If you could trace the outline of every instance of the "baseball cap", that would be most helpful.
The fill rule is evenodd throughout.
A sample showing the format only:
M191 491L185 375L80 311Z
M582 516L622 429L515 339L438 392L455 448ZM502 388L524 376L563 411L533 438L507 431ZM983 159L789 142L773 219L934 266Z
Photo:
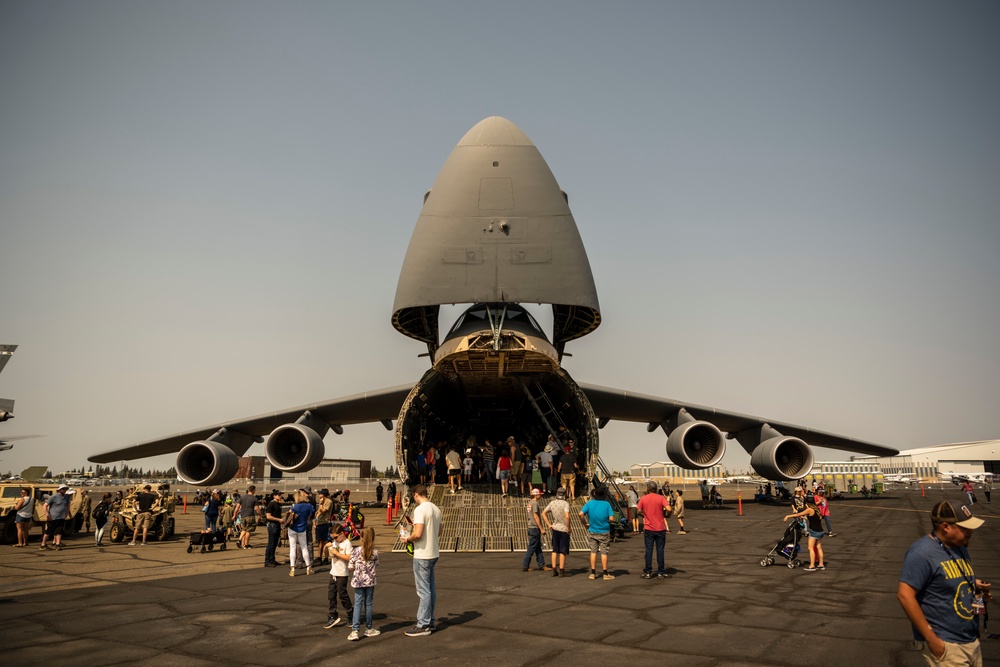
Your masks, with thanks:
M934 506L931 513L932 523L952 523L958 526L969 529L976 529L983 525L984 521L983 519L973 516L970 510L965 506L961 507L960 512L956 512L954 507L949 501L941 501Z
M323 489L321 489L318 493L321 495L325 496L329 496L329 490L325 488Z
M537 488L533 488L531 491L531 496L537 496L542 494L541 490Z
M556 497L559 498L565 498L567 494L567 490L563 487L559 487L556 492Z

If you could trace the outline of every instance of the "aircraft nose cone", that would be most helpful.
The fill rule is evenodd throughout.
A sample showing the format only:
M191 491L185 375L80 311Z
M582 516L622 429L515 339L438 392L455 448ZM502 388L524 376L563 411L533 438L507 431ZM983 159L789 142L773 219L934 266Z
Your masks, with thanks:
M482 120L469 130L459 142L457 146L535 146L524 132L512 122L505 118L498 116L494 116Z

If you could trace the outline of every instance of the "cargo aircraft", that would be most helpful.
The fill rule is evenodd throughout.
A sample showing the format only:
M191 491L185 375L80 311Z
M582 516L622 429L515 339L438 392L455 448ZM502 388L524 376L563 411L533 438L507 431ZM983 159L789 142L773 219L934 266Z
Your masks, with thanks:
M0 422L5 422L14 418L14 399L0 399ZM41 437L37 435L4 436L0 435L0 451L12 450L14 441ZM18 346L14 344L0 344L0 373L4 368L13 355Z
M324 439L330 430L339 435L351 424L379 422L394 433L396 466L405 481L419 449L431 444L464 447L511 435L537 452L550 435L575 440L578 459L590 475L599 464L599 430L611 420L638 422L666 434L666 453L672 462L687 469L706 469L720 462L728 439L734 439L749 453L754 470L768 480L794 480L805 476L813 466L812 444L883 457L897 454L896 450L795 425L681 401L579 382L562 366L567 344L594 331L602 322L597 293L587 254L567 199L534 143L515 124L501 117L490 117L473 126L453 149L424 199L400 272L391 320L397 331L424 344L431 366L416 382L208 426L90 456L92 463L109 463L177 452L177 477L196 485L220 485L236 475L238 460L255 443L262 443L273 472L300 473L316 467L325 456ZM540 304L551 311L551 333L545 331L528 309ZM460 304L467 306L450 327L443 321L442 310Z

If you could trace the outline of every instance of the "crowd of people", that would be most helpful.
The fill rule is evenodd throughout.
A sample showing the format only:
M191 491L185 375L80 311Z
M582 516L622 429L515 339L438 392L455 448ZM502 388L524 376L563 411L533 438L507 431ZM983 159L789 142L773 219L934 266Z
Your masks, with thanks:
M579 474L583 470L575 440L568 430L562 429L560 439L550 434L548 440L535 451L526 444L510 436L503 440L485 439L481 444L471 439L462 447L442 441L417 448L408 462L408 479L415 483L427 484L448 483L450 493L463 490L463 485L480 484L498 486L503 497L514 495L525 497L529 495L535 481L539 478L543 494L552 495L560 484L568 490L570 501L576 498Z

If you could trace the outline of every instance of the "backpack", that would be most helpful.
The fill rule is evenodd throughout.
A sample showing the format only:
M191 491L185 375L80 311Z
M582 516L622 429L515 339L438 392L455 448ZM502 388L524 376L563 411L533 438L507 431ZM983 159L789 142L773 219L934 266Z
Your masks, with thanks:
M298 518L297 514L290 509L282 518L281 526L287 528L291 526Z
M99 521L106 518L108 514L108 507L106 503L102 502L97 505L97 506L93 511L91 517Z

